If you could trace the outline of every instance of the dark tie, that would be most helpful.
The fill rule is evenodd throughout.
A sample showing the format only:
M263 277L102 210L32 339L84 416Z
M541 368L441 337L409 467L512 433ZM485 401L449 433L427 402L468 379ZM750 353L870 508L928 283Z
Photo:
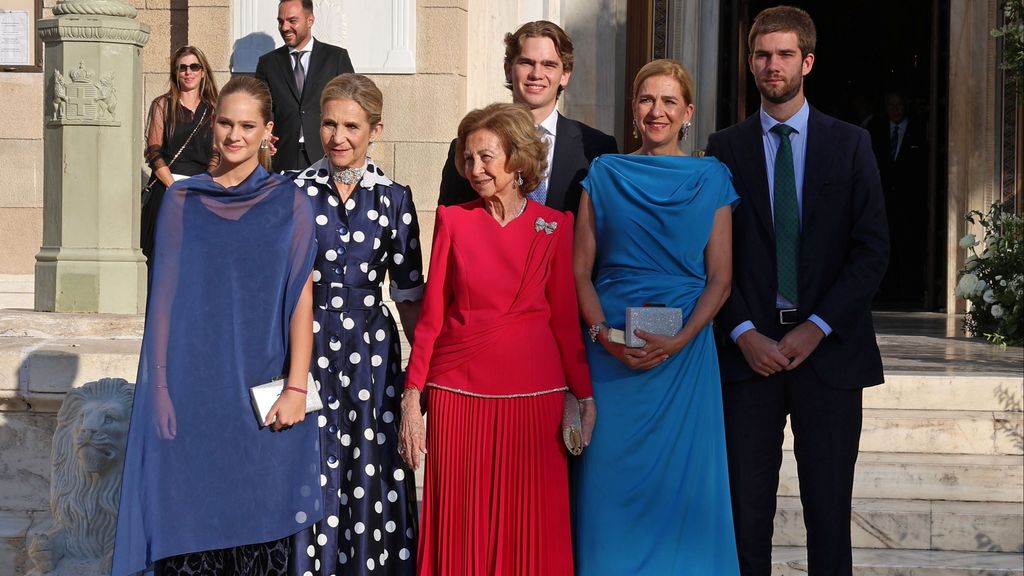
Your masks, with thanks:
M899 126L894 124L892 131L890 146L891 148L891 160L895 162L897 158L898 154L899 144Z
M301 96L303 90L304 82L306 74L302 62L302 57L305 51L297 51L292 53L295 61L293 68L295 84L296 84L298 94Z
M775 229L778 291L783 297L794 305L798 305L798 276L797 269L799 256L800 226L792 145L789 137L795 130L786 124L778 124L770 130L780 136L780 144L775 158L774 175L774 219Z

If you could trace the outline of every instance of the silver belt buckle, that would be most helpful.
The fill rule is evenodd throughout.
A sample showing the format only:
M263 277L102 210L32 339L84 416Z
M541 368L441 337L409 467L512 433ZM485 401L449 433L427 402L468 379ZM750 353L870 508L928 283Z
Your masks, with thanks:
M777 309L778 324L783 325L793 325L798 323L796 315L798 309L794 308L789 309Z

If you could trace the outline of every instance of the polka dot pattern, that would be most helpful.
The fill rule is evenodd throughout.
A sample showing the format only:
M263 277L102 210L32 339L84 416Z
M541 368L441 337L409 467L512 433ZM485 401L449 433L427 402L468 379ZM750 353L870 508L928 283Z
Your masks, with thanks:
M378 297L337 296L334 302L314 302L315 333L312 374L320 384L325 407L318 419L323 460L320 480L325 519L293 537L293 549L312 553L293 555L292 573L377 575L381 574L414 575L417 517L413 474L407 474L397 452L400 400L395 388L401 362L396 323ZM363 290L380 290L386 278L391 282L391 295L419 296L423 286L422 262L416 213L410 190L389 180L371 161L361 183L344 202L319 174L319 164L300 175L315 214L318 245L313 277L317 285L337 284Z

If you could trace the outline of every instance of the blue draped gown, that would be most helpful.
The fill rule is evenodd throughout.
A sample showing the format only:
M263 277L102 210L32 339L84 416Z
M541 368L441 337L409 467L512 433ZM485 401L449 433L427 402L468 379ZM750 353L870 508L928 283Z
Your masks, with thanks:
M710 324L679 352L649 371L633 371L605 351L601 345L586 342L599 416L591 444L576 461L574 517L577 574L582 576L631 574L725 576L739 574L730 501L720 377L712 331ZM596 232L595 287L608 322L615 328L623 328L625 307L656 303L683 309L684 320L690 316L706 283L704 250L710 236L716 209L738 202L727 168L713 158L607 155L594 160L584 184L594 208Z
M250 403L249 388L287 372L290 320L312 267L316 249L312 209L305 195L289 180L258 167L245 181L229 189L221 186L207 173L173 184L164 196L157 222L152 281L123 473L112 573L117 576L152 570L154 562L176 555L276 541L308 527L323 516L320 488L320 453L316 414L280 433L259 425ZM161 405L160 394L169 395L176 416L177 434L170 439L159 437L152 422Z

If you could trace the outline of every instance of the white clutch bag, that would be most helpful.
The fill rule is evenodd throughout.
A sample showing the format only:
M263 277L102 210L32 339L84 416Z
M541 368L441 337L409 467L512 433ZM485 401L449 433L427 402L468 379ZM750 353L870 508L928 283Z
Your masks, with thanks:
M677 308L657 306L647 306L643 307L627 307L625 313L625 326L623 338L625 346L632 348L642 348L647 342L633 333L636 328L657 335L673 336L681 330L683 321L681 308Z
M269 382L250 388L250 395L252 404L258 423L262 427L271 408L280 396L287 385L287 379L282 376ZM306 414L323 409L322 401L313 379L312 374L308 374L306 389Z

